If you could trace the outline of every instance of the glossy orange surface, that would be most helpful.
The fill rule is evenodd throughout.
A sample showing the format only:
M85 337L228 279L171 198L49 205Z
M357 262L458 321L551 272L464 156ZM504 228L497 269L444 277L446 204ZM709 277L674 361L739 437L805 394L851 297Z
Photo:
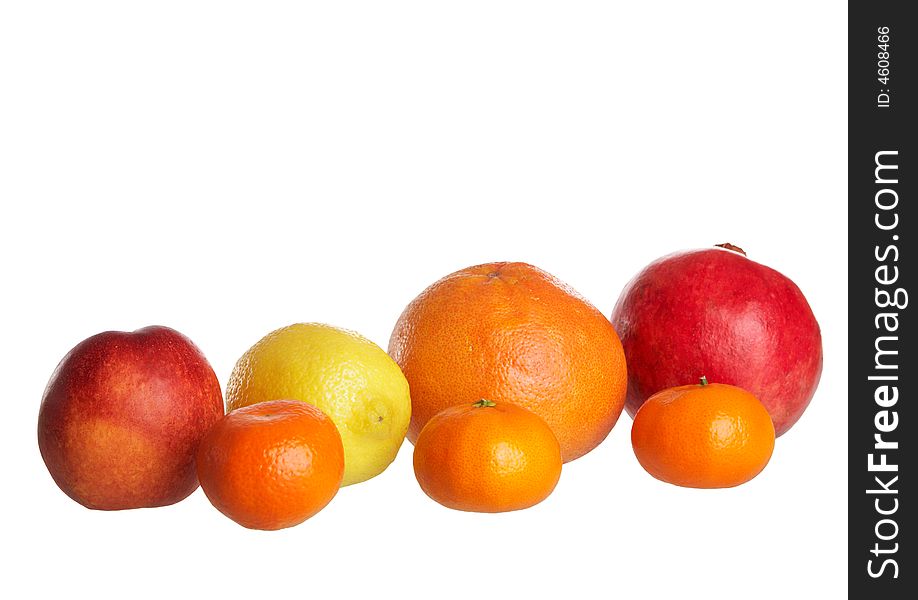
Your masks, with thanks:
M224 514L243 526L254 529L275 530L299 524L317 513L329 503L340 487L344 470L344 452L340 436L332 420L313 405L295 400L276 400L257 404L232 411L213 427L202 442L197 455L198 476L203 490L213 505Z
M649 398L637 412L632 428L632 441L634 452L642 466L657 479L685 487L706 488L732 487L752 479L765 467L771 457L775 441L775 430L768 412L755 396L743 389L729 384L706 383L681 386L662 391Z
M509 403L482 400L446 409L429 421L417 439L413 458L416 477L424 492L439 503L454 509L481 512L501 512L523 509L541 502L552 492L560 477L562 462L560 446L548 425L532 412Z

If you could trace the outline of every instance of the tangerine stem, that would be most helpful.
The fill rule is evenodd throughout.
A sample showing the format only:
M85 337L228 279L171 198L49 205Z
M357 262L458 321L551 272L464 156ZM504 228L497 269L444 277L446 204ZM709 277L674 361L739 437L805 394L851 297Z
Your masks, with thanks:
M497 405L494 402L486 399L480 399L479 401L475 402L472 406L477 408L488 407L493 407Z
M704 386L708 385L708 381L706 377L707 376L702 375L700 379L700 384L698 385Z

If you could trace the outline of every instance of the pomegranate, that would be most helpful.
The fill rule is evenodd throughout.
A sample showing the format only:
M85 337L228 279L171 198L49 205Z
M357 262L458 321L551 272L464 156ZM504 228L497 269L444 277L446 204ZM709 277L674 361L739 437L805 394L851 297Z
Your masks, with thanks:
M660 390L697 381L703 375L711 381L739 386L755 394L771 415L777 435L783 434L799 419L815 393L822 370L821 332L811 309L800 289L783 274L747 258L742 249L727 243L713 248L692 250L666 256L648 265L626 285L613 311L612 321L622 341L628 366L627 412L633 417L645 400Z

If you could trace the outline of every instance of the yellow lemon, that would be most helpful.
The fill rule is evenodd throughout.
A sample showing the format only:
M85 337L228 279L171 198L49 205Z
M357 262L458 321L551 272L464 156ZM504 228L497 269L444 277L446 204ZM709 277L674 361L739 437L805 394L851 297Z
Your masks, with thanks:
M293 324L265 336L244 354L235 365L227 387L226 398L227 411L261 402L282 399L295 399L315 405L330 417L338 428L344 446L345 468L342 486L368 480L385 470L394 459L406 434L411 414L411 406L408 383L397 364L377 345L356 333L321 324Z

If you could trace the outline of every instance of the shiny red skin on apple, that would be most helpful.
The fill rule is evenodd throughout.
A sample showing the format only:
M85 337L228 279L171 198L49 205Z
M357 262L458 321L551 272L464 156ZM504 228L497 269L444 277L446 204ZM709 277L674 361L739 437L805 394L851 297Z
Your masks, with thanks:
M612 320L624 346L629 374L626 409L632 418L647 398L661 390L698 381L703 374L711 382L737 385L755 394L770 413L778 436L783 434L800 418L815 393L821 375L823 361L820 329L809 305L799 288L787 277L732 250L712 248L681 252L661 258L648 266L626 285L613 311Z
M52 478L65 493L88 508L110 510L163 506L183 500L198 487L194 458L200 439L224 413L222 394L215 373L201 351L185 336L167 327L152 326L129 333L109 331L90 337L73 348L62 360L50 378L41 403L38 424L39 449Z

